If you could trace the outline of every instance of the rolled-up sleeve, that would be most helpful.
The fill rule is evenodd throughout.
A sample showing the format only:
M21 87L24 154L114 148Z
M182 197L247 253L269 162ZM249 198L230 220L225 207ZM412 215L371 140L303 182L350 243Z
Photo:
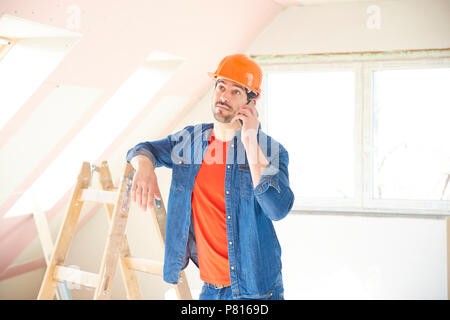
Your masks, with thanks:
M265 215L272 220L279 220L285 217L292 208L294 200L294 195L289 184L288 166L289 160L289 156L287 151L283 149L275 158L270 160L268 165L263 172L258 185L254 189L254 194Z
M171 135L163 139L155 141L150 142L150 141L138 143L137 145L132 148L128 150L126 157L126 161L130 162L132 158L138 155L144 155L148 157L152 162L155 168L163 166L165 167L172 168L173 164L171 153L172 147Z

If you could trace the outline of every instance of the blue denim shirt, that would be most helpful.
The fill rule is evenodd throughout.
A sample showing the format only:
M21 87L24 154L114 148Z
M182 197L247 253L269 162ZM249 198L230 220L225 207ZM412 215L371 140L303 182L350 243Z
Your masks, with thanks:
M251 298L255 299L268 297L275 286L282 285L281 268L281 250L272 221L283 219L291 209L294 201L294 195L289 186L288 169L288 153L283 146L264 133L259 125L257 137L259 145L270 164L265 168L258 185L254 189L245 149L241 141L241 130L236 131L228 149L225 179L225 187L226 227L230 277L233 298ZM156 167L164 166L172 169L172 178L167 208L167 219L163 277L166 282L174 284L178 282L180 271L184 269L191 259L198 267L198 258L192 219L191 197L196 177L203 159L213 127L212 123L186 127L182 130L157 141L139 143L127 152L126 158L128 162L136 155L147 155Z

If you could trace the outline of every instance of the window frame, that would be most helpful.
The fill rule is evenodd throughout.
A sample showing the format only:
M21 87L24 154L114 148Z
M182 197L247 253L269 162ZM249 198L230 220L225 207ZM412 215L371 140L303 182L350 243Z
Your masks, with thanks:
M4 58L11 48L16 44L17 40L1 36L0 35L0 39L5 40L9 42L9 44L3 44L5 45L0 44L0 61Z
M372 147L373 135L372 125L374 120L372 104L373 94L372 88L374 71L389 70L450 67L450 49L443 49L431 50L420 50L384 52L336 53L278 56L252 56L261 66L264 72L262 97L263 111L263 120L266 116L268 105L263 92L267 92L267 72L282 71L286 72L337 71L355 71L355 105L354 118L355 122L354 131L355 162L354 175L355 182L354 199L308 198L296 196L296 202L293 207L294 211L305 212L336 213L388 215L438 216L450 216L450 200L414 200L392 199L372 199L374 174L372 160L374 151ZM262 127L270 135L269 121L263 121Z

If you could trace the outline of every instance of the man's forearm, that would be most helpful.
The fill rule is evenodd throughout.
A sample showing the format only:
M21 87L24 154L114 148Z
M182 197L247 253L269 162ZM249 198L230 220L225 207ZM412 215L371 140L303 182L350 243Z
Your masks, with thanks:
M253 183L253 187L257 186L264 170L269 164L269 162L264 155L259 145L256 137L246 140L246 144L243 146L245 147L252 179Z

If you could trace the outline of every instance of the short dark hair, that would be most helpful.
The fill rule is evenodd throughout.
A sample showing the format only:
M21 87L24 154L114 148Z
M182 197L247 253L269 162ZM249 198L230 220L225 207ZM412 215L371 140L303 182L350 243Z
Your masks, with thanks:
M255 92L247 89L246 88L247 96L248 103L252 100L257 98L258 94L258 93Z

